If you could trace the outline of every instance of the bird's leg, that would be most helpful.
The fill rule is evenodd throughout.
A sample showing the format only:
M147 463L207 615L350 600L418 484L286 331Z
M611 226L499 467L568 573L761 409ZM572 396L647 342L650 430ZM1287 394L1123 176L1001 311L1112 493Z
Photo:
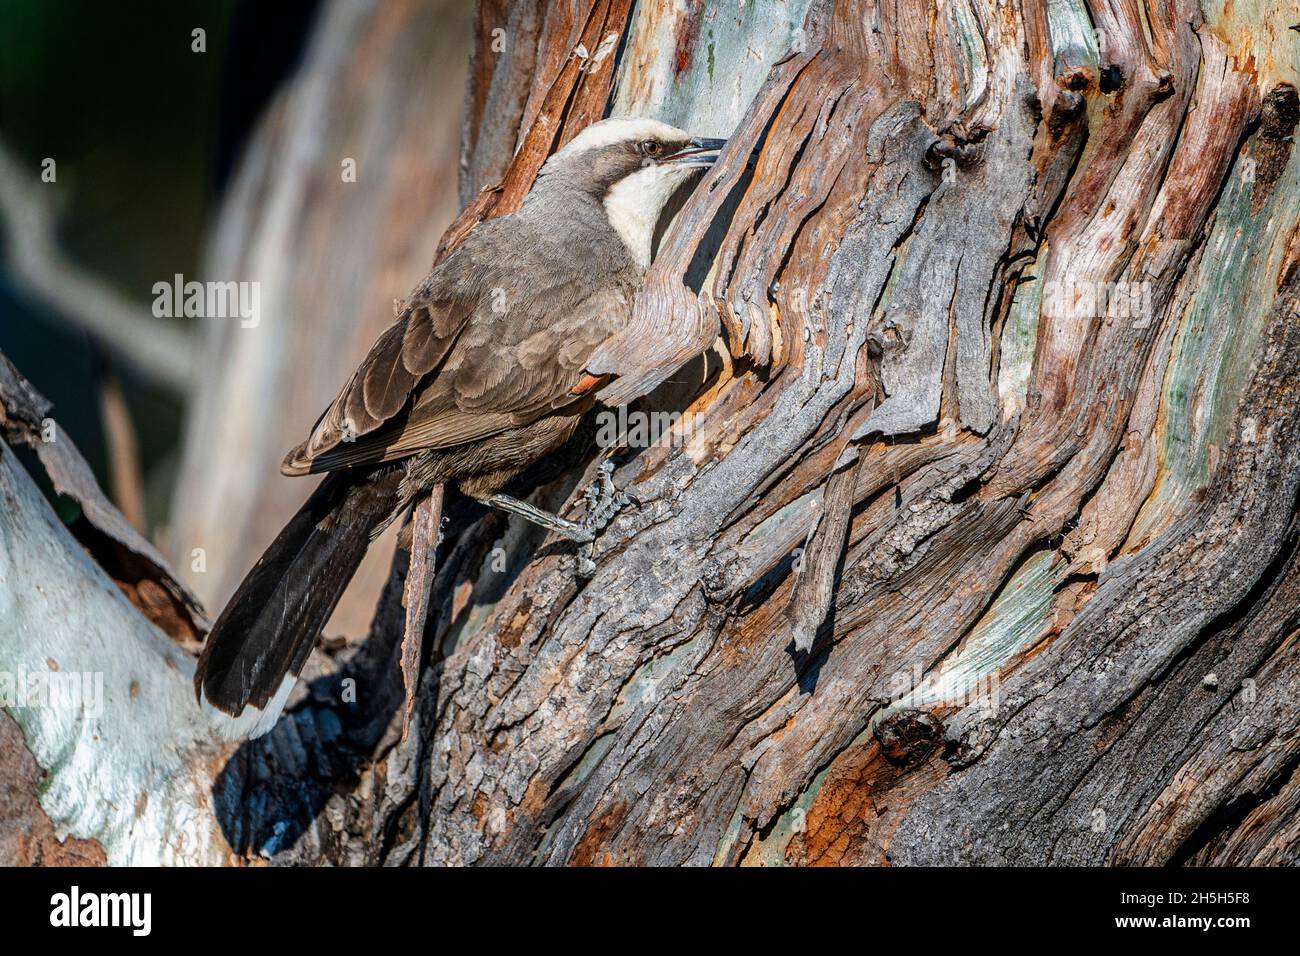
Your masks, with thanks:
M520 516L544 528L580 544L586 544L594 540L594 533L582 524L565 519L518 499L500 493L496 493L479 500L482 504Z

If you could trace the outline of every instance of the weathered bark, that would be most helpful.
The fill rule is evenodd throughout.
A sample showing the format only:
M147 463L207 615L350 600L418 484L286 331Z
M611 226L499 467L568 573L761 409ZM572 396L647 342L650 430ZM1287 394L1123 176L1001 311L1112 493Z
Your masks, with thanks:
M235 851L292 863L1278 863L1298 860L1300 536L1300 173L1291 143L1297 122L1294 11L1263 4L963 2L698 4L574 0L547 6L482 4L465 114L464 214L442 245L519 203L546 153L604 111L653 115L734 141L665 232L629 331L592 364L625 370L601 395L613 404L657 388L648 403L690 415L684 440L621 453L617 480L638 498L596 542L594 577L579 579L570 547L450 500L410 733L401 738L402 555L364 646L321 667L309 698L265 741L240 748L218 776L215 812ZM575 468L537 494L555 507L595 473L580 447Z
M792 49L729 117L701 91L756 75L717 51L790 34L760 3L744 18L638 3L617 65L616 111L660 115L703 133L732 133L736 144L691 200L660 248L626 349L611 348L611 368L638 354L645 373L621 378L603 397L620 401L660 381L722 330L723 363L693 398L694 434L684 448L642 450L619 470L643 506L620 517L599 543L597 576L579 583L562 548L533 553L508 537L506 572L491 572L496 532L479 525L445 550L437 660L420 699L420 745L394 750L374 816L400 837L382 859L433 862L1253 862L1291 859L1295 708L1286 704L1297 471L1292 460L1297 189L1289 143L1297 108L1281 13L1202 14L1191 3L1150 6L915 4L880 8L814 3ZM549 146L567 95L589 100L592 76L541 71L530 95ZM592 48L611 9L600 3L552 12L541 32ZM538 163L526 136L503 191L482 197L475 216L511 209ZM1071 306L1075 288L1138 282L1138 313ZM474 87L518 88L507 60ZM821 625L810 654L798 650L810 621ZM744 158L754 144L763 152L751 177Z
M0 731L0 761L6 771L0 781L0 864L67 863L220 863L233 858L208 796L219 755L192 700L193 637L206 627L193 598L166 568L164 560L105 499L71 439L58 426L45 402L0 355L0 498L5 504L0 530ZM59 521L10 447L28 447L57 492L76 502L82 515L67 528Z

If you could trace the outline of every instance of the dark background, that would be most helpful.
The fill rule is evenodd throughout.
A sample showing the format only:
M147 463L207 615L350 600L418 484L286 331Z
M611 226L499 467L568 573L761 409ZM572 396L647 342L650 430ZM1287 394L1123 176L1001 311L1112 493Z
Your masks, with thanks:
M258 116L297 62L317 8L317 0L144 2L103 3L90 0L0 0L0 140L38 182L43 159L56 160L57 182L38 186L52 192L63 255L148 307L153 283L176 274L196 274L203 242L223 187ZM42 304L18 294L0 258L0 348L55 406L55 413L105 484L105 452L96 384L106 359L85 337ZM115 365L136 429L151 524L165 515L175 474L184 410L181 395ZM206 53L192 51L193 29L206 30Z

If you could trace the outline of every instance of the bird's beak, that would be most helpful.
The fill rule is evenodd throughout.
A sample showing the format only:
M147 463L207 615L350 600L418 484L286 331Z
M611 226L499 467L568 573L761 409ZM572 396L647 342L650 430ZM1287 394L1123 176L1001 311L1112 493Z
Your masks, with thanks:
M718 158L720 151L727 141L723 139L691 138L685 148L662 159L660 164L671 164L679 166L711 166Z

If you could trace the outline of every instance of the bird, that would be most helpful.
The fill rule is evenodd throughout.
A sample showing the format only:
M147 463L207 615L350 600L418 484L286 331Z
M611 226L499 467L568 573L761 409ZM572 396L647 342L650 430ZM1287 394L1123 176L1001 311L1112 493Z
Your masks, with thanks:
M590 542L609 507L591 508L582 523L561 518L502 492L511 480L564 445L596 401L596 392L610 379L585 372L587 357L626 326L651 259L656 228L666 203L691 178L717 160L724 140L693 136L663 121L621 116L591 123L546 160L517 212L481 222L397 306L397 319L379 337L304 440L283 459L283 475L325 474L323 480L244 578L207 635L193 678L199 705L221 736L231 740L260 737L274 726L320 633L373 540L422 496L446 484L486 505L519 515L576 542Z

